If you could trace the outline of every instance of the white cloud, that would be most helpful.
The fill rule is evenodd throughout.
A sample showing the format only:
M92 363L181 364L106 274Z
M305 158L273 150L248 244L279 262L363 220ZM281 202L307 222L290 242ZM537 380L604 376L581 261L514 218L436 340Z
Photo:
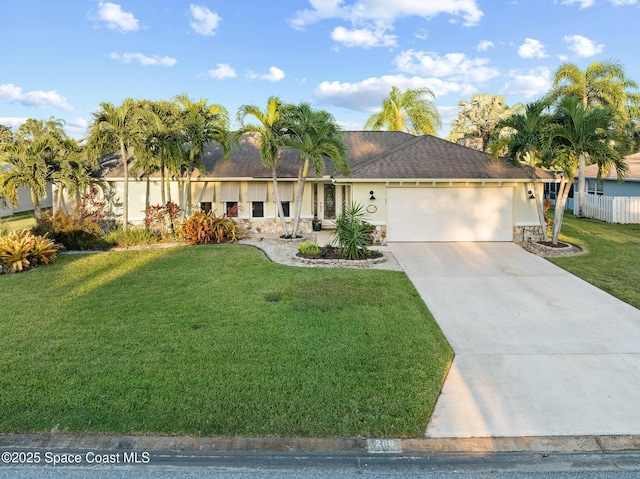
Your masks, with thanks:
M167 56L161 57L157 55L150 57L138 52L132 53L125 53L121 54L113 52L109 54L109 58L122 61L124 63L129 63L133 60L137 60L142 66L172 66L177 63L177 59Z
M190 11L193 19L190 23L190 25L196 33L206 36L214 36L221 18L217 13L213 12L205 6L201 6L192 4L190 6Z
M217 79L232 78L236 77L237 75L236 71L229 65L224 63L219 63L221 64L217 64L217 68L208 70L208 75L213 78Z
M323 103L365 112L373 112L379 110L382 101L389 93L394 85L402 90L409 88L428 88L432 90L437 98L451 93L466 95L475 90L471 85L446 81L436 78L425 78L417 76L409 77L402 75L387 75L380 77L372 77L362 81L354 83L347 82L329 81L322 82L314 91L315 97Z
M121 6L117 4L109 2L99 2L97 14L89 17L98 21L104 22L109 29L125 33L139 30L139 26L138 21L132 13L123 11Z
M438 107L437 109L441 117L442 124L449 124L458 117L459 108L456 104L456 106L450 106Z
M518 53L520 57L525 58L539 58L539 59L547 57L544 50L544 45L538 40L530 38L526 38L524 43L518 48Z
M67 100L54 91L34 91L23 93L21 88L12 84L2 84L0 87L0 100L6 101L12 103L19 103L26 106L31 106L41 108L55 108L67 111L73 110L72 106L68 104Z
M563 41L569 45L568 48L580 57L589 57L600 53L604 48L604 44L597 44L588 38L581 35L572 35L563 37Z
M552 84L551 75L551 71L545 67L541 67L525 73L514 71L510 72L510 79L501 90L499 94L510 96L522 96L530 98L542 95L550 89Z
M476 50L479 51L486 51L490 48L494 47L495 46L493 42L487 40L483 40L477 45Z
M636 4L637 2L637 0L610 0L610 3L615 6L632 5Z
M88 125L87 121L80 117L75 119L74 119L67 122L64 130L72 136L76 136L77 135L81 136L85 134L87 129Z
M334 29L330 37L335 41L343 44L348 47L365 47L363 48L394 46L396 43L397 36L393 35L387 35L382 27L374 30L366 28L349 30L341 26Z
M3 125L12 128L16 128L26 122L28 118L12 117L0 117L0 125Z
M482 58L471 59L462 53L450 53L440 56L432 52L426 52L411 50L399 53L394 61L400 71L425 76L431 76L443 78L449 78L453 80L459 80L481 82L487 81L499 75L499 73L496 69L486 66L490 60Z
M595 0L562 0L562 4L566 5L579 4L580 9L584 9L592 6L595 4Z
M446 14L456 17L462 17L464 26L477 25L483 15L475 0L440 0L436 1L414 0L396 0L392 2L385 0L357 0L348 5L342 0L308 0L312 8L296 12L291 22L292 27L299 29L303 28L307 25L326 19L336 18L350 21L354 23L371 22L390 25L397 19L412 16L417 16L429 19L441 14Z
M284 71L274 66L273 66L269 68L269 73L265 74L259 76L260 79L267 80L273 82L277 82L283 79L284 79L285 75Z

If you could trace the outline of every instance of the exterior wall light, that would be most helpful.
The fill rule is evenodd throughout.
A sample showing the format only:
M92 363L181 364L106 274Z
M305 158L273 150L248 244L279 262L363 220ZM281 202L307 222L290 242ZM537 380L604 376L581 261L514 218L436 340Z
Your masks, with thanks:
M376 200L376 199L374 195L374 191L372 190L369 192L370 196L370 200Z

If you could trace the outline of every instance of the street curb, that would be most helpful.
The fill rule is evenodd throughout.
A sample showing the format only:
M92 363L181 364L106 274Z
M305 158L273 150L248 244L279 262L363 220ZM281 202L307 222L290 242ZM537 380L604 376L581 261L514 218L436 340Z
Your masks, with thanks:
M0 434L0 448L65 450L142 451L190 452L195 454L218 453L280 453L407 454L481 454L518 452L539 453L605 453L640 452L640 435L514 437L446 438L395 439L386 438L374 439L352 438L208 437L180 436L155 436L80 434Z

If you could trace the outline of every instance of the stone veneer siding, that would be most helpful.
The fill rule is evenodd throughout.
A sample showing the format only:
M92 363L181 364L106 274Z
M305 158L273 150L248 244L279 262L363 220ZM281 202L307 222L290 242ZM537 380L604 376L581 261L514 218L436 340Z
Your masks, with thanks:
M543 239L541 235L539 226L514 226L514 243L521 244L541 241Z
M236 220L243 228L252 233L270 235L282 235L283 233L281 219L265 218L249 218L236 219ZM299 234L309 234L312 230L312 220L301 218L299 226ZM286 223L290 233L291 233L292 221L288 220Z

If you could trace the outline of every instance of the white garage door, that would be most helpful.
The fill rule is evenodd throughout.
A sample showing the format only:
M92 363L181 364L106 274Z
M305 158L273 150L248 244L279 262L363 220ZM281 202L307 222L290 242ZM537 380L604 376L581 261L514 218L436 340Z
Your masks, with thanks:
M443 188L387 188L387 241L513 241L513 188L507 187L483 188L457 187Z

